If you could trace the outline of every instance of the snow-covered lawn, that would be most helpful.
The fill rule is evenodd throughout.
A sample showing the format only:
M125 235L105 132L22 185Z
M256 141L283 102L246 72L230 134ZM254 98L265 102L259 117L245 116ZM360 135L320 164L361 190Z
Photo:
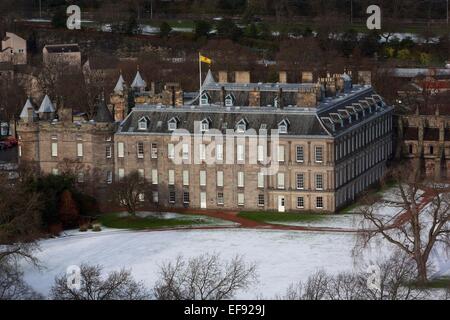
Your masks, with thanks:
M123 267L131 268L134 276L151 287L157 278L158 267L163 262L173 260L179 255L190 257L209 252L219 252L223 258L230 258L237 254L244 254L246 261L257 263L260 282L249 292L240 292L238 297L246 299L261 296L271 298L276 294L284 292L290 283L305 279L315 271L322 268L331 273L352 269L353 263L351 252L354 242L354 235L350 234L273 231L265 230L226 230L138 232L109 230L96 233L74 233L70 236L40 241L41 251L36 255L46 268L41 271L28 265L24 265L25 279L36 289L43 294L47 294L55 276L64 272L68 266L84 263L104 265L106 271L116 270Z

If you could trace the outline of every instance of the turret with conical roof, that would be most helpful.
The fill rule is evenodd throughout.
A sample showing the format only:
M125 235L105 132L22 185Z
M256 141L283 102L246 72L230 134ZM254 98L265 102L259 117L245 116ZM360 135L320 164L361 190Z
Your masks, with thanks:
M140 91L144 91L147 85L145 81L143 79L138 69L134 79L131 85L131 87L135 90Z
M102 96L102 98L100 102L97 107L95 115L93 119L95 122L100 123L110 123L114 122L114 118L109 110L104 98L104 96Z
M32 122L37 119L37 115L35 111L35 109L32 103L30 98L27 98L27 100L20 114L20 119L25 122Z
M126 84L122 75L121 73L119 77L119 78L114 88L114 93L119 94L123 94L126 86Z
M38 112L40 119L45 120L51 120L54 118L55 112L55 108L48 95L45 95L45 96L42 102L38 111Z

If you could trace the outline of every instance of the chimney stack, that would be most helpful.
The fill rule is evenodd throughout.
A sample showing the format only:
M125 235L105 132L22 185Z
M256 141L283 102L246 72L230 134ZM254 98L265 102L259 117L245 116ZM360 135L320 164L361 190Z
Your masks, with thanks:
M235 83L239 83L241 84L246 83L250 83L250 72L248 71L236 71L235 74Z
M219 76L219 83L228 83L228 72L226 71L220 71L218 72Z
M313 83L313 73L311 72L302 72L302 77L301 82L304 83Z
M279 83L287 83L287 72L285 71L280 71L279 74Z

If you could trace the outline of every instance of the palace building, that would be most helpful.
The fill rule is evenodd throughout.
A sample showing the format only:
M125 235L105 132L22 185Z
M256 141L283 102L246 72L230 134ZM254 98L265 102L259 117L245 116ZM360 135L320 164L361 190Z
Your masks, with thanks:
M161 207L244 210L335 212L353 201L356 196L383 177L392 147L392 108L367 84L353 84L350 74L327 75L313 84L311 75L301 83L286 83L281 73L279 83L251 83L249 73L243 72L236 73L234 82L228 82L228 75L221 71L217 82L209 71L200 92L194 99L186 102L179 87L167 85L159 96L160 102L153 101L155 95L138 73L131 86L135 103L129 111L124 91L127 86L121 76L112 96L109 109L104 101L99 105L96 117L90 121L73 121L71 110L60 106L56 112L48 97L37 112L29 100L24 107L18 129L21 161L35 162L42 172L58 174L69 163L78 163L79 180L88 185L91 178L105 186L134 171L139 172L151 189L151 194L141 200L158 203ZM267 145L255 144L251 137L267 132ZM277 168L269 174L262 173L269 166ZM83 174L88 170L96 175ZM103 188L95 187L94 194ZM273 159L271 164L266 163L268 158ZM180 140L173 138L178 132ZM222 140L215 137L224 135Z

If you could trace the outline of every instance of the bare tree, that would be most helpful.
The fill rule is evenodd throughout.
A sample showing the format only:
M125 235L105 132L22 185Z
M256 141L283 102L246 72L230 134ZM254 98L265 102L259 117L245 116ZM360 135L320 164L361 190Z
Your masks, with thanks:
M15 259L5 259L0 262L0 300L23 300L40 299L44 299L41 295L35 292L23 279L23 273L20 269Z
M124 269L112 272L104 279L102 274L103 266L92 266L84 264L80 266L80 288L78 289L69 285L68 276L64 275L56 278L50 294L51 298L57 300L144 300L150 298L150 294L143 284L134 280L130 271Z
M398 183L397 200L392 203L402 209L404 213L402 217L393 217L379 214L379 207L375 204L362 206L360 212L364 217L364 232L359 233L358 241L355 252L367 247L372 240L383 239L395 246L415 261L417 269L417 281L423 284L428 280L429 257L436 243L443 243L445 248L449 248L450 240L450 194L440 186L436 184L426 183L419 178L418 174L412 173L409 167L393 168L392 175ZM423 202L429 202L425 208Z
M124 207L130 215L135 215L137 209L142 206L145 198L149 193L149 188L143 177L136 171L134 171L117 181L113 185L113 193L114 199L119 205Z
M237 291L246 289L253 283L257 281L256 268L256 264L246 264L242 256L236 256L229 261L223 261L218 254L204 254L197 257L191 258L187 261L180 256L174 263L168 263L162 266L160 270L160 278L154 288L154 293L157 300L215 300L232 299L235 295Z

